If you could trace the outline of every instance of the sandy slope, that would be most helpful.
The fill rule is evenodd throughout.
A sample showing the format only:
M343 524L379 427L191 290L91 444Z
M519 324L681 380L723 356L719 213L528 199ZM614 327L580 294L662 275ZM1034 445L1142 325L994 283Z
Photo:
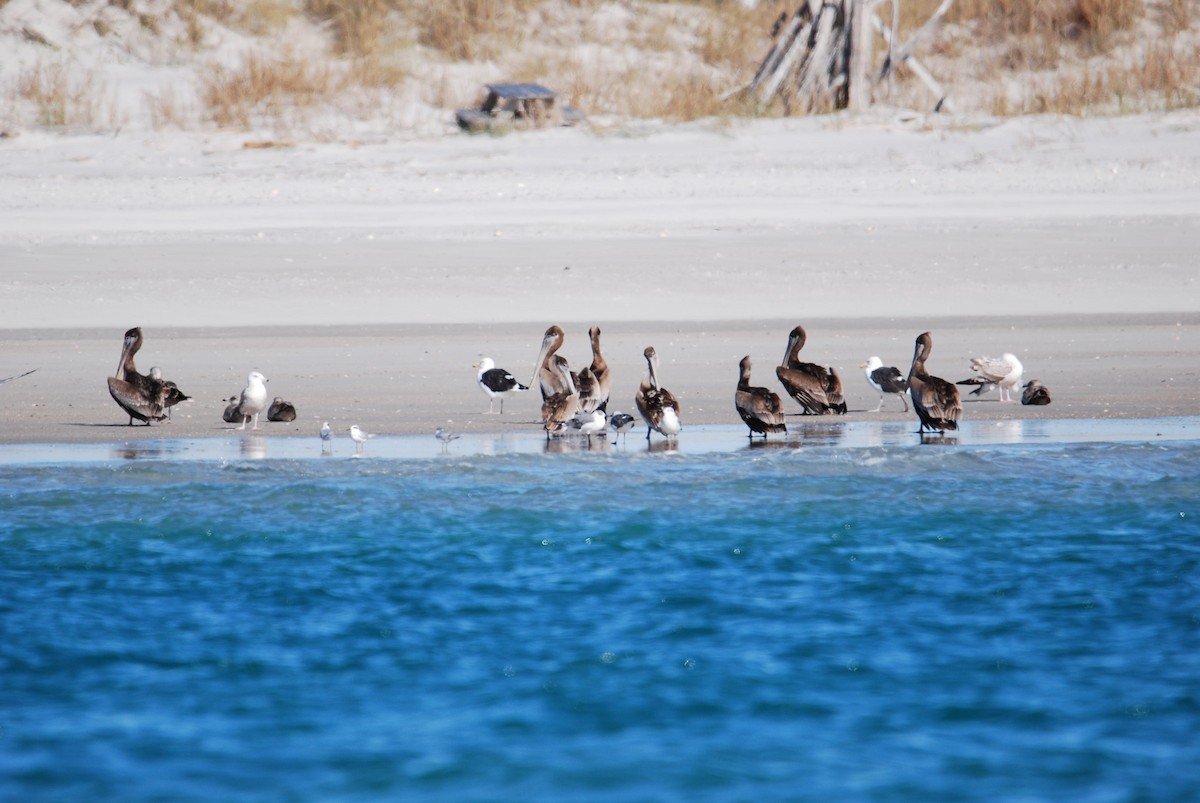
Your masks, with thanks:
M1200 117L1181 115L1101 121L1016 120L984 130L963 130L919 120L763 121L736 127L652 129L637 137L597 137L582 131L550 131L501 138L461 136L351 148L338 145L248 151L234 138L21 138L0 143L0 376L37 366L38 374L0 387L0 441L125 438L129 435L105 389L125 327L146 327L142 369L156 364L197 399L156 435L219 434L220 399L240 389L246 372L257 367L301 407L304 430L322 418L358 419L380 432L423 431L450 418L460 427L494 427L470 366L484 352L519 374L530 373L540 334L550 322L565 325L572 364L586 361L586 326L601 323L623 398L631 395L642 370L640 350L652 341L695 421L731 422L737 359L753 354L757 380L767 385L791 324L807 324L812 358L838 367L852 391L851 407L875 406L856 365L872 353L906 367L914 335L931 327L938 338L930 368L956 380L973 354L1013 351L1057 393L1055 406L1019 415L1157 415L1197 413L1200 217ZM975 416L1018 414L982 401L967 410ZM537 416L535 399L511 404L526 422Z

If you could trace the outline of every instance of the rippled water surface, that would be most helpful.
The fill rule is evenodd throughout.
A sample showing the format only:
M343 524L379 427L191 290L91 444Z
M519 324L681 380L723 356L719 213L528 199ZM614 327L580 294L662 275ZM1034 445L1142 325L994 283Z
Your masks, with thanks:
M500 449L463 438L443 454L434 441L368 443L367 459L315 458L313 443L257 451L226 445L118 447L70 460L31 446L0 453L0 800L1002 800L1179 800L1200 789L1200 439L1164 437L1152 427L1139 436L1102 439L965 434L960 443L918 446L915 437L854 433L749 450L734 432L684 433L678 452L646 452L644 443L548 455L536 437Z

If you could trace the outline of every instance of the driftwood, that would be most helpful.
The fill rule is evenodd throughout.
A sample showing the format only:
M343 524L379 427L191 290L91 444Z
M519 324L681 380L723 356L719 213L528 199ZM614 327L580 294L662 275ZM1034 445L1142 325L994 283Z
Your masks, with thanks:
M897 66L903 65L915 74L937 97L935 110L949 109L945 91L912 54L920 41L941 22L954 0L943 0L935 13L903 46L895 47L893 30L886 28L875 13L875 8L885 0L803 0L794 13L781 15L773 29L773 43L751 81L724 96L742 95L761 108L779 99L788 113L804 113L845 109L864 110L870 105L873 86L889 78ZM883 65L874 69L872 47L874 30L883 37L887 50ZM900 0L891 0L895 19Z

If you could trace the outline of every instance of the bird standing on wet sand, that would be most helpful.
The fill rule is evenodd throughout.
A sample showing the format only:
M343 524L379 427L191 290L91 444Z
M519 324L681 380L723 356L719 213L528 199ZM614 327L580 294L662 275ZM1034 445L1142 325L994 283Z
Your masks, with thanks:
M750 436L761 434L765 438L769 432L786 432L784 407L779 395L764 387L750 386L752 362L748 354L739 363L739 379L735 395L735 407L740 417L750 430Z
M493 359L483 356L475 366L478 370L477 380L480 387L489 398L489 409L486 414L494 414L493 406L496 399L500 399L500 409L499 414L503 414L504 396L508 393L528 391L529 387L518 382L511 373L503 369L496 368Z
M908 377L909 390L913 405L920 422L919 433L923 433L926 427L934 431L957 430L962 408L957 387L945 379L928 374L925 363L932 349L932 337L928 331L918 336L915 342L914 356Z
M108 388L113 399L130 417L129 423L132 427L135 418L149 425L151 421L160 421L166 418L165 411L167 407L189 398L180 392L175 384L162 381L160 371L157 379L150 375L141 375L136 368L134 358L144 342L140 326L126 330L117 372L107 380Z
M1000 401L1013 401L1012 392L1019 385L1023 372L1023 365L1013 353L1004 353L1000 358L976 357L971 359L970 366L978 375L958 382L957 385L977 385L975 389L971 391L972 395L979 396L993 389L999 389Z
M784 359L776 371L778 379L788 393L801 407L805 415L845 414L847 410L841 382L834 368L800 361L798 354L806 342L807 336L803 327L798 325L790 331Z
M326 452L326 447L328 447L329 451L332 451L332 440L333 434L332 429L327 421L324 421L319 431L319 436L322 442L322 452Z
M615 444L618 438L624 439L628 432L637 421L632 415L622 412L614 412L609 418L609 425L613 429L615 434L613 443Z
M452 441L461 437L459 434L453 433L445 427L438 427L435 431L435 436L440 442L444 452L447 448Z
M358 425L352 425L349 429L350 437L356 445L356 452L361 452L364 445L368 439L375 437L375 435L367 433L361 429Z
M252 371L247 378L247 387L242 391L239 401L238 412L242 419L242 424L237 428L243 431L252 417L253 423L252 429L257 430L259 414L268 406L268 395L265 384L268 380L259 371Z
M658 356L653 346L649 346L643 351L648 367L648 374L642 381L635 395L635 404L641 416L648 426L646 439L650 441L651 431L658 431L670 440L674 438L681 430L680 407L678 401L670 391L661 387L658 377Z
M900 398L904 407L904 412L908 412L908 405L905 399L908 389L907 380L897 367L891 366L883 366L882 361L878 356L871 356L866 363L859 365L864 370L868 383L880 394L879 403L873 412L879 412L882 408L885 394L895 394Z

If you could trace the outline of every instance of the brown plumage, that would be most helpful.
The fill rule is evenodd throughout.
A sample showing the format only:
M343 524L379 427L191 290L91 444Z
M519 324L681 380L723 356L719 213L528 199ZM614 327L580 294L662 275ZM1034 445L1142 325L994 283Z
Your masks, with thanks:
M801 405L804 415L846 414L847 408L840 379L833 368L800 361L798 355L806 341L806 333L802 326L797 325L790 333L783 361L776 371L777 377L789 395Z
M227 423L237 423L242 422L243 418L239 411L240 398L237 394L227 399L227 405L224 410L222 416L223 420Z
M916 340L913 360L908 377L909 390L913 408L921 422L919 432L923 433L926 427L934 431L957 430L962 409L958 388L951 382L927 373L925 363L932 349L932 337L928 331L918 336Z
M135 418L146 423L163 420L167 417L165 413L170 397L175 399L171 404L187 399L174 385L148 375L141 375L136 368L134 358L144 342L140 327L134 327L125 332L120 360L116 374L107 380L109 392L113 399L130 417L129 423L132 427ZM179 395L172 397L172 389Z
M552 396L565 392L567 388L556 367L554 359L564 340L564 333L560 326L552 325L546 330L535 366L530 385L538 384L544 401Z
M552 394L545 399L542 408L543 423L548 439L551 432L557 432L564 429L566 421L572 418L578 410L578 395L566 358L553 354L552 360L559 383L563 386L563 390Z
M597 326L593 326L589 330L593 358L591 364L579 372L580 409L586 412L592 412L609 400L611 389L611 373L601 352L599 338L602 330Z
M670 391L661 387L658 377L658 358L653 346L648 346L643 352L648 365L647 377L643 379L635 396L635 403L641 416L648 426L646 439L650 441L651 431L658 431L670 440L681 431L680 406L678 401Z
M746 356L739 363L740 374L735 397L735 406L739 415L751 432L751 438L755 434L762 434L765 439L768 432L786 432L784 407L779 395L765 387L751 386L750 381L752 363L750 357Z
M296 410L293 404L284 400L280 397L275 397L272 402L267 411L267 417L268 421L277 422L291 422L295 420L297 416Z
M1040 383L1037 379L1033 379L1024 385L1021 400L1022 405L1029 405L1040 406L1049 405L1052 401L1050 393L1046 387Z

